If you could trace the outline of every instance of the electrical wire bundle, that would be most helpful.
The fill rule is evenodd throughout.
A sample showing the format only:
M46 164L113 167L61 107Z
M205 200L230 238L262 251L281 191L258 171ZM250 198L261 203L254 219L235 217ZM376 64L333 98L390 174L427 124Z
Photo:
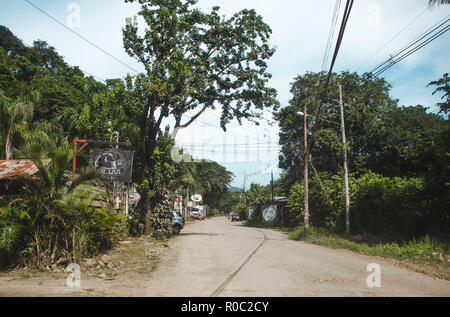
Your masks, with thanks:
M392 55L385 61L370 71L374 77L378 76L385 71L430 43L447 32L450 28L450 15L448 15L419 36L404 47L398 52L394 55Z

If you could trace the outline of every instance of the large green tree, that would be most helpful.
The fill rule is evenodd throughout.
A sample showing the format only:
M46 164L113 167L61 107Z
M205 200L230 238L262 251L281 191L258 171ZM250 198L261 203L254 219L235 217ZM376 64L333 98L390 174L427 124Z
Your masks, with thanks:
M360 172L376 164L377 154L382 150L383 142L388 133L384 128L384 124L389 117L389 111L397 105L397 101L389 96L390 85L383 79L375 79L366 74L361 76L355 73L344 72L332 75L325 105L322 111L321 118L326 120L319 121L313 135L309 134L309 143L313 145L311 151L311 162L316 169L322 171L337 172L342 166L342 147L340 131L339 94L338 84L342 85L345 108L345 116L348 152L351 171ZM298 76L291 85L292 98L289 105L281 109L275 116L280 126L280 143L282 147L282 152L280 158L280 167L289 171L293 182L302 175L302 154L304 149L303 140L303 117L297 114L306 105L309 114L314 115L317 111L323 88L319 85L326 73L307 73L302 76ZM316 122L314 118L308 117L310 130Z
M139 131L139 145L138 156L140 168L137 181L142 182L150 176L152 167L148 159L151 155L164 118L172 116L175 120L173 135L180 129L188 126L209 108L221 107L222 113L220 124L224 129L229 121L235 118L239 120L257 118L263 108L277 107L276 91L267 85L270 75L267 71L267 60L276 52L268 43L271 32L270 28L254 10L243 10L227 19L219 14L219 7L214 7L210 13L204 13L194 6L197 0L139 0L141 7L139 14L148 26L141 33L136 19L128 19L123 32L123 40L125 49L129 55L137 59L145 68L145 72L128 81L135 103L132 114ZM149 205L143 205L147 212L151 212ZM187 117L189 113L193 113L192 117ZM137 2L131 0L125 2Z
M0 89L0 123L1 127L0 131L2 136L0 139L4 145L4 155L6 160L10 160L13 154L12 149L13 138L18 129L19 123L29 121L33 118L33 102L25 97L19 97L14 99L8 98Z
M107 86L96 81L91 77L86 78L80 68L69 66L53 47L46 42L41 40L35 41L32 47L25 46L8 28L0 25L0 89L4 91L5 95L13 99L29 95L34 91L40 94L40 102L34 106L34 121L44 120L53 122L60 125L68 134L71 138L82 135L86 132L74 128L77 120L85 105L90 103L94 94L105 90Z

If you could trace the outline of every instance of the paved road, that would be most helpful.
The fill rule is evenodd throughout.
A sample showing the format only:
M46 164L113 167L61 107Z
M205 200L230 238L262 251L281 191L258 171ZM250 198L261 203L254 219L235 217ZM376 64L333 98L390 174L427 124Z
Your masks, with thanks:
M286 234L278 231L245 227L236 222L229 222L224 216L200 222L188 224L179 236L172 240L171 252L164 257L157 270L153 272L142 295L153 296L223 296L227 297L252 296L411 296L450 296L450 281L442 280L397 267L380 258L362 255L343 250L336 250L301 242L288 240ZM366 267L371 263L378 263L381 268L381 288L369 288L366 281L369 274Z

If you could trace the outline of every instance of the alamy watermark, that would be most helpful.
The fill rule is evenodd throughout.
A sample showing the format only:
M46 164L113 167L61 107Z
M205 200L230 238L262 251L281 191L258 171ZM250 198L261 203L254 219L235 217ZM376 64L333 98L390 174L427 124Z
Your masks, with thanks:
M367 267L367 272L371 272L367 278L366 283L367 283L367 287L372 288L377 288L381 287L381 267L379 264L375 263L370 263Z
M377 28L381 26L381 6L377 3L369 3L367 7L367 13L368 11L367 19L367 23L370 27Z
M73 288L77 289L81 287L81 269L79 265L75 263L71 263L66 267L66 272L70 272L66 279L66 284L69 288Z
M72 3L68 4L67 9L66 11L70 13L67 17L67 18L66 22L68 27L75 28L80 28L81 26L81 8L79 4L77 3Z

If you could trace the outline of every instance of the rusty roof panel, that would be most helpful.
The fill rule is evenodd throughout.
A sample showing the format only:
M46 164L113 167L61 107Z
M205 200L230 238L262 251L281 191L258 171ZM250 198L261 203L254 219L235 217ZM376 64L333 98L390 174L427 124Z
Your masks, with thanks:
M0 179L9 179L15 176L20 175L33 175L38 172L38 168L35 165L31 160L25 160L0 160Z

